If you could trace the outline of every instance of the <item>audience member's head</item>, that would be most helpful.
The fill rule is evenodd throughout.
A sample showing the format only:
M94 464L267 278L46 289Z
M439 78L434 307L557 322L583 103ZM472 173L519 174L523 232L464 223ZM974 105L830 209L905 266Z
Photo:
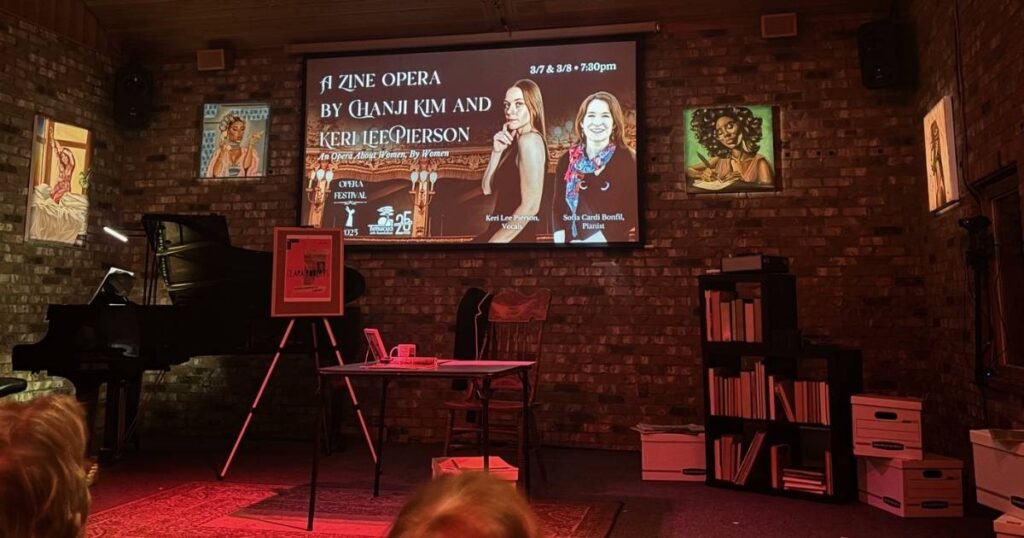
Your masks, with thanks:
M85 468L86 431L83 409L74 399L66 396L47 396L25 403L0 400L0 536L16 538L75 538L83 535L90 504Z
M388 534L388 538L540 538L536 518L527 502L511 484L486 473L471 472L453 475L444 475L421 487L405 505Z

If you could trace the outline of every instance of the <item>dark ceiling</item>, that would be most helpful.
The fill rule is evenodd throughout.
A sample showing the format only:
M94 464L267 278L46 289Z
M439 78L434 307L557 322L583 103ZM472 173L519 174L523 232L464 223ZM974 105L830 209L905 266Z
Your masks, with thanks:
M891 0L592 0L106 0L82 0L98 19L99 25L127 51L139 55L178 53L213 47L226 47L238 50L272 47L295 44L513 31L650 21L665 22L757 16L764 13L795 12L802 16L854 12L863 13L886 9Z

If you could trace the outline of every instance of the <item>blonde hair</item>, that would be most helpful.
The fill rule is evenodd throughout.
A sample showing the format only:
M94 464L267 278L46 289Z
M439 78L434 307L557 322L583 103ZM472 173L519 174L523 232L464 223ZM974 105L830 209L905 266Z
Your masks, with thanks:
M85 524L91 502L86 479L85 463L86 435L84 412L80 404L69 396L47 396L25 403L0 401L0 536L39 538L76 538L84 535Z
M485 473L471 472L454 475L444 475L421 487L405 505L389 532L388 538L442 538L461 537L484 538L539 538L540 534L536 518L528 504L512 484Z

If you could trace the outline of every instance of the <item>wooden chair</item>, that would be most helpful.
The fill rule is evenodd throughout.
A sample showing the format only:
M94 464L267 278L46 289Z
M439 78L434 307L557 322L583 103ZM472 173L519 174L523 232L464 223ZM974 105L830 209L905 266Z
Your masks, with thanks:
M544 325L547 318L551 294L548 289L539 289L528 294L510 289L501 289L494 295L489 308L489 324L486 331L480 358L486 360L522 360L537 361L529 373L529 393L527 397L532 412L535 408L536 396L543 356L541 352ZM510 437L516 440L517 454L517 466L521 467L525 459L526 434L532 435L531 451L536 454L542 479L546 480L546 472L539 450L539 435L535 420L531 421L531 432L525 432L522 399L522 384L519 378L510 376L494 380L491 385L493 393L489 406L490 436L499 440ZM480 446L481 425L467 421L459 425L456 419L471 413L478 416L481 405L478 386L472 383L462 399L444 402L448 415L444 452L447 456L451 450L469 446ZM467 436L472 442L466 441Z

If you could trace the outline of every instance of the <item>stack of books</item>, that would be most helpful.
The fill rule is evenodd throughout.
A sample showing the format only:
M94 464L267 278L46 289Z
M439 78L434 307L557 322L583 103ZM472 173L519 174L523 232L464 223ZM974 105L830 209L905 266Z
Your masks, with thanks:
M782 489L786 490L799 491L817 495L832 494L832 487L830 474L827 466L824 470L801 468L783 468L781 473Z
M769 448L771 469L771 486L776 489L799 491L816 495L833 495L834 489L831 452L826 450L824 454L824 464L823 468L811 467L795 467L789 466L790 458L790 445L773 445Z

